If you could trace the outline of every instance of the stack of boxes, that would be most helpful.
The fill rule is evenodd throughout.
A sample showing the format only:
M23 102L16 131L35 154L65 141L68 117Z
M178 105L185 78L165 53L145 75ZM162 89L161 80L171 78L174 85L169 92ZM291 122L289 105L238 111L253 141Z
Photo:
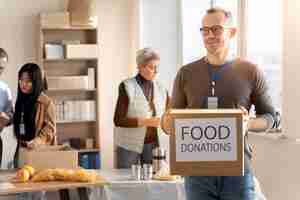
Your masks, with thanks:
M57 120L58 122L71 121L94 121L96 118L96 102L93 100L81 100L73 101L65 100L67 101L61 100L63 101L55 101L56 112Z

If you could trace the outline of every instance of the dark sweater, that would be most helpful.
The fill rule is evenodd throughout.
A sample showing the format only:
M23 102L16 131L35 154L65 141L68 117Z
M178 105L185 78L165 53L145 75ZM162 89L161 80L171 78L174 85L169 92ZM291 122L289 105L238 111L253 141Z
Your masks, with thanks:
M127 117L128 107L129 103L129 99L126 91L124 83L122 82L119 87L119 94L116 107L115 109L114 120L115 125L121 127L125 127L130 128L138 127L138 119L136 118L131 118ZM137 81L137 82L142 89L145 96L153 112L152 116L156 116L153 100L153 82L145 79L139 74L135 77ZM148 127L146 131L145 142L145 144L152 143L157 143L157 128L153 127ZM167 94L167 100L166 105L168 108L170 103L170 99L168 95Z
M237 108L238 106L242 106L249 110L251 104L254 104L256 108L256 114L261 115L270 121L270 126L272 126L275 118L275 111L272 105L267 86L263 73L259 70L257 66L247 61L241 60L240 59L236 60L224 68L220 71L220 67L216 66L212 66L208 64L205 58L199 60L182 67L176 77L174 84L172 98L172 108L207 108L207 97L211 95L211 76L209 70L209 66L213 72L219 71L220 77L216 80L215 91L215 96L218 97L218 108ZM245 169L250 169L251 150L247 144L247 138L245 138Z

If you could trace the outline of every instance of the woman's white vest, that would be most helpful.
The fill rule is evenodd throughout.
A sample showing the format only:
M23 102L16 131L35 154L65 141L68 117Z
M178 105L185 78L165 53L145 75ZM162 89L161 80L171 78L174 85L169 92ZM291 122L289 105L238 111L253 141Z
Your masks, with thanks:
M125 89L127 93L129 99L129 103L127 117L139 118L142 117L151 117L153 112L150 107L149 103L146 98L140 85L137 83L136 78L132 78L124 81ZM144 141L146 133L146 127L130 128L116 127L116 135L115 133L116 139L116 145L125 149L139 153L142 153L143 149ZM155 108L156 112L156 116L160 117L164 112L166 108L167 92L161 84L154 80L153 83L153 101ZM165 143L166 137L160 128L158 128L158 133L159 143Z

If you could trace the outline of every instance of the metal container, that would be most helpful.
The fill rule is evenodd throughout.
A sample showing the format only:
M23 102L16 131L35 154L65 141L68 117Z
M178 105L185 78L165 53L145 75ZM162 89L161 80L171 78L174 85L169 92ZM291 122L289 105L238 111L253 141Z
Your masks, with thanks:
M143 164L143 169L142 167L143 174L142 172L143 176L143 180L151 180L152 178L153 172L153 168L151 164Z
M134 165L131 165L132 174L132 178L135 180L140 180L142 179L141 174L142 176L141 171L142 173L141 169L141 165L137 164L132 164Z
M155 173L159 171L163 165L163 162L167 161L166 160L166 150L162 148L158 147L154 149L153 148L152 155L153 172L154 173Z

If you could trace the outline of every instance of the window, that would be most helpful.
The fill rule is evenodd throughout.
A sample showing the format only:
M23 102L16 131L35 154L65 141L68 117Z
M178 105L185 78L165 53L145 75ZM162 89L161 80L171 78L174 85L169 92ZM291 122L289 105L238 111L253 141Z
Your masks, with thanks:
M267 1L253 0L248 1L247 34L247 57L257 63L262 69L265 73L270 90L269 91L275 107L280 111L281 109L281 93L282 89L281 82L281 43L282 33L281 22L282 18L281 9L281 0L275 0L271 3Z
M205 55L205 50L203 46L201 35L199 30L201 26L201 20L205 13L207 9L209 9L211 5L211 0L187 0L189 1L182 0L182 44L183 64L186 64L196 60Z
M238 43L236 39L231 45L231 53L245 57L257 64L265 73L270 90L270 94L274 104L279 112L281 109L281 48L281 32L281 21L282 17L281 12L281 0L275 0L271 3L267 1L253 0L205 0L192 0L186 1L182 0L182 48L183 64L186 64L206 55L199 29L201 25L201 20L207 9L212 6L216 6L224 8L231 11L235 20L235 24L238 28L238 33L241 40L245 42ZM246 27L247 32L241 32L241 27L238 27L238 22L242 22ZM246 16L238 16L238 11L242 14L248 13ZM238 46L240 44L239 49L245 49L245 51L238 52ZM240 6L242 3L248 6Z

